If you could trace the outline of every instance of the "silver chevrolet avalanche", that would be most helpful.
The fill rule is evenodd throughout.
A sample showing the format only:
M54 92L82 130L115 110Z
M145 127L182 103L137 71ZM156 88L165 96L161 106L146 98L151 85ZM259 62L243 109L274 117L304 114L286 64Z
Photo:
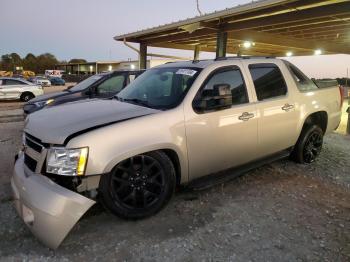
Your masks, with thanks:
M170 63L148 70L112 99L73 102L33 113L26 119L23 140L23 148L18 155L11 183L17 211L33 233L44 243L52 248L57 248L80 217L100 198L109 210L120 217L136 219L149 216L161 210L171 198L176 187L232 167L254 167L258 163L287 154L299 163L312 163L321 152L323 136L332 131L339 125L342 99L338 87L319 88L295 66L283 60L267 58L238 58L216 60Z

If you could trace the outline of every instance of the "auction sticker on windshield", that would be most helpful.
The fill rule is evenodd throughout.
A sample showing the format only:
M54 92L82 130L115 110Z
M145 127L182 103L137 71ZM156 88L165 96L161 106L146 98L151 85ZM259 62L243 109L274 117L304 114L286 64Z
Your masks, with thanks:
M196 70L188 69L180 69L175 73L178 74L186 75L190 76L194 76L197 72Z

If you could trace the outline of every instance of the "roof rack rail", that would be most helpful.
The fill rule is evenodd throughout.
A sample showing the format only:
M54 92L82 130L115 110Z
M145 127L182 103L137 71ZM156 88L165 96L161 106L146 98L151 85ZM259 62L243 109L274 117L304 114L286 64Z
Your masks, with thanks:
M277 57L271 56L234 56L232 57L219 57L214 59L214 61L218 61L238 59L260 59L258 58L273 59Z

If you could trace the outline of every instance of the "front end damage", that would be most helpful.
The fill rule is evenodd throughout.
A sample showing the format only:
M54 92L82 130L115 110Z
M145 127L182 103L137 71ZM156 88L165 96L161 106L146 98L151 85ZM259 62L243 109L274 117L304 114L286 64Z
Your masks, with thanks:
M88 209L95 204L95 201L81 195L65 188L55 183L50 179L43 175L35 173L28 169L24 162L24 154L21 154L16 161L13 176L11 180L11 185L14 197L15 206L19 215L34 235L44 244L50 248L55 249L59 246L72 228Z

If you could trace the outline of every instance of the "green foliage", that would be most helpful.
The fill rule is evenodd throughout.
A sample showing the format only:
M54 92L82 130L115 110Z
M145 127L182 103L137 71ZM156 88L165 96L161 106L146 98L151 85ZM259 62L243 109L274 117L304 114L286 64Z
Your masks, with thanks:
M86 63L88 62L84 59L75 58L73 59L72 59L68 62L71 63Z
M36 73L44 73L48 69L54 69L54 65L59 63L55 56L49 53L45 53L38 56L37 57L31 53L27 54L23 59L16 53L12 53L10 54L6 54L1 56L0 66L0 70L7 71L14 71L16 67L23 67L24 70L28 70L32 71Z

